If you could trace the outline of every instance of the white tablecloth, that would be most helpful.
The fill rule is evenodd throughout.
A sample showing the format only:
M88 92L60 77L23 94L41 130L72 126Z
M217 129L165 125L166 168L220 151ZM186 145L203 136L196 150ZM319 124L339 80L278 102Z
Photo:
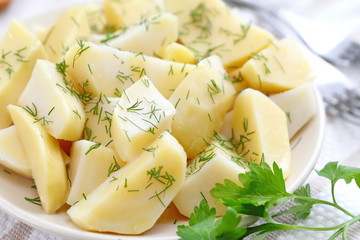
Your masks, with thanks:
M299 13L311 19L333 25L348 31L351 36L360 42L360 0L304 0L300 1L280 0L272 0L284 7ZM327 120L324 143L320 158L315 168L320 170L328 161L337 161L342 162L350 156L353 156L344 163L355 166L360 167L360 126L355 126L339 119ZM84 2L84 0L66 0L58 1L36 0L12 0L13 2L6 11L0 13L0 33L3 33L10 22L14 18L26 19L36 14L53 8L60 4L62 5L77 2ZM65 240L32 228L20 222L2 211L0 211L0 239L5 240ZM327 226L336 225L343 221L346 217L338 212L326 207L320 207L316 206L309 217L305 220L295 223L313 226ZM360 214L360 190L354 185L347 186L339 186L336 193L339 197L338 201L340 205L352 210L356 214ZM273 233L268 239L296 240L303 239L311 240L326 239L331 233L322 232L292 231ZM324 199L331 199L330 192L329 183L318 176L314 171L306 181L312 185L313 196ZM353 69L342 69L357 86L360 87L360 67ZM349 240L356 240L360 239L360 223L353 226L349 231ZM284 220L290 223L294 223L293 220L284 218Z

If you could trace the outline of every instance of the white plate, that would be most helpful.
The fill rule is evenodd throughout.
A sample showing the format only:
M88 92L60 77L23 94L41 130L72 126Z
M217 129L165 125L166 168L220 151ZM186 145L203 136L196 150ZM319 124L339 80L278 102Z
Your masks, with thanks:
M136 236L127 236L112 234L105 234L85 231L75 226L66 214L66 209L63 209L59 214L51 215L45 214L41 208L25 200L24 197L32 198L37 197L36 189L31 188L34 182L14 174L10 175L4 171L0 171L0 207L9 214L17 218L21 221L37 229L66 238L74 239L91 240L147 239L157 240L166 239L179 239L176 235L177 225L186 223L184 218L174 212L174 207L170 208L167 215L161 218L153 228L142 235ZM292 150L292 159L291 174L286 183L288 191L292 192L302 184L311 172L318 158L323 140L325 123L325 117L323 105L319 93L317 93L316 103L318 111L308 124L301 130L291 142ZM55 20L63 8L58 10L34 17L29 23L41 25ZM176 218L176 224L173 223Z

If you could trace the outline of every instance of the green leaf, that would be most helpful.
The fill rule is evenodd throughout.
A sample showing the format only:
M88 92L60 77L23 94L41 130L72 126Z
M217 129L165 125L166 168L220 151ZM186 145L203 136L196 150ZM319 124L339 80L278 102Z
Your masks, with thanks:
M216 212L215 208L210 208L206 200L204 198L201 202L199 207L195 207L193 212L190 217L189 224L188 226L183 225L178 227L177 235L181 237L182 240L237 240L246 233L246 227L239 227L239 223L241 222L241 216L236 214L238 213L232 208L227 208L225 215L223 217L216 219Z
M292 195L286 192L285 183L282 172L275 162L273 163L273 171L268 164L264 162L260 165L252 162L250 165L250 171L239 175L239 180L243 186L241 187L230 180L225 180L223 184L218 183L211 191L212 196L219 199L225 205L233 208L238 211L238 213L264 217L268 216L268 208L272 205L288 200Z
M318 171L316 171L319 176L322 176L329 179L333 186L339 179L344 179L347 184L354 180L359 188L360 188L360 168L351 167L340 165L336 162L329 162L322 170Z
M214 225L216 216L216 212L215 208L210 208L207 202L204 198L201 202L199 207L196 206L193 213L191 215L189 221L189 226L184 225L178 226L177 234L182 238L179 239L186 240L191 240L195 239L202 240L216 240L215 227Z
M242 218L235 210L231 208L227 208L225 215L216 222L216 239L219 240L236 240L238 239L246 233L246 227L237 227L240 223Z

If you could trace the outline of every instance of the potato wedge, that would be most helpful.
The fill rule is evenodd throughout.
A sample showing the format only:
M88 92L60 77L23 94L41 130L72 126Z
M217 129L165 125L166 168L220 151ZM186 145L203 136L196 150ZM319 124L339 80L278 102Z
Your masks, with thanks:
M16 127L30 164L31 170L44 211L49 214L55 213L59 208L63 206L67 198L69 187L65 165L61 149L57 140L47 133L44 127L38 122L34 122L34 118L24 109L20 107L9 104L8 109L12 119Z
M243 78L251 88L258 90L265 93L277 93L294 88L308 82L310 82L315 78L308 62L294 40L288 38L280 41L274 42L266 49L258 53L253 55L251 59L245 63L241 70L241 74Z
M75 141L72 147L70 157L70 165L68 171L69 178L71 183L70 191L66 202L71 205L75 204L78 201L85 196L89 195L92 191L107 179L109 175L124 166L127 163L121 161L114 149L109 148L87 140Z
M176 111L172 104L162 96L152 83L150 79L145 76L126 89L115 107L113 114L111 131L113 135L114 146L121 159L126 162L129 162L135 160L157 137L165 131L171 132L171 123Z
M13 125L9 127L0 130L0 164L6 167L10 170L20 175L28 178L32 178L32 175L30 165L28 159L17 131L16 126Z
M179 37L182 43L193 51L198 59L203 59L212 55L219 55L225 68L230 69L242 66L253 52L257 52L268 46L274 38L270 33L258 27L240 20L239 17L229 10L223 1L219 0L209 0L205 1L201 0L164 0L166 10L178 16L179 20Z
M74 223L84 229L103 232L114 232L122 234L139 234L151 228L173 199L178 192L185 181L186 161L186 155L182 147L172 135L165 131L161 136L148 147L154 149L150 152L145 151L139 158L131 162L113 174L102 184L89 195L70 208L67 212Z
M287 126L287 121L286 114L272 101L265 95L257 90L249 89L244 89L237 97L235 101L232 124L235 140L240 141L240 151L242 155L250 160L259 163L264 160L266 162L271 166L275 161L280 168L282 168L285 178L290 174L290 154L291 152Z
M195 69L189 73L185 79L181 82L169 99L176 109L176 113L172 125L172 133L183 146L189 158L193 158L206 147L206 141L208 137L213 135L214 131L219 131L221 127L224 116L231 106L234 98L235 90L231 82L227 80L227 75L221 64L220 60L217 56L213 56L201 61Z
M36 59L41 58L46 59L46 54L45 50L37 36L29 31L21 21L14 21L13 22L6 33L4 38L0 45L2 52L0 56L0 129L8 127L12 122L9 114L6 108L7 104L16 104L31 75Z
M45 60L37 60L34 70L30 79L19 99L18 104L24 107L36 117L36 121L41 122L44 126L48 133L58 139L70 140L75 141L81 138L85 120L85 113L80 100L69 88L67 84L64 82L63 77L59 72L57 72L55 64Z

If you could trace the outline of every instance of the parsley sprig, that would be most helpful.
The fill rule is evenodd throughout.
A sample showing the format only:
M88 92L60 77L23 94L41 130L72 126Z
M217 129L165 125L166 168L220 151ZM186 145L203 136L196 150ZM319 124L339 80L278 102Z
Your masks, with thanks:
M271 232L281 230L301 230L324 231L335 231L329 239L334 239L338 236L342 235L342 239L346 239L346 233L349 227L355 223L360 221L360 215L355 215L347 210L338 205L335 196L335 186L338 180L342 179L349 184L353 179L360 189L360 168L349 167L340 165L336 162L330 162L321 171L316 171L318 175L329 179L331 183L332 200L331 202L311 197L311 189L309 184L299 188L293 193L286 192L285 182L283 178L282 170L274 163L272 168L265 162L258 164L250 162L250 171L239 175L240 182L236 183L230 180L225 180L224 183L217 183L211 191L212 196L218 199L218 201L227 207L226 213L221 218L216 218L216 208L210 208L205 198L201 201L200 205L194 208L194 212L190 215L189 225L184 225L178 226L177 234L184 240L196 239L199 240L234 240L243 239L249 236L253 239L261 239ZM305 219L310 213L313 206L319 204L327 205L336 208L352 218L337 226L323 227L300 226L285 224L277 221L275 217L285 214L293 214L296 219ZM238 226L242 219L241 214L261 217L265 223L251 226ZM294 205L288 209L272 215L272 209L276 205L290 201L294 201Z

